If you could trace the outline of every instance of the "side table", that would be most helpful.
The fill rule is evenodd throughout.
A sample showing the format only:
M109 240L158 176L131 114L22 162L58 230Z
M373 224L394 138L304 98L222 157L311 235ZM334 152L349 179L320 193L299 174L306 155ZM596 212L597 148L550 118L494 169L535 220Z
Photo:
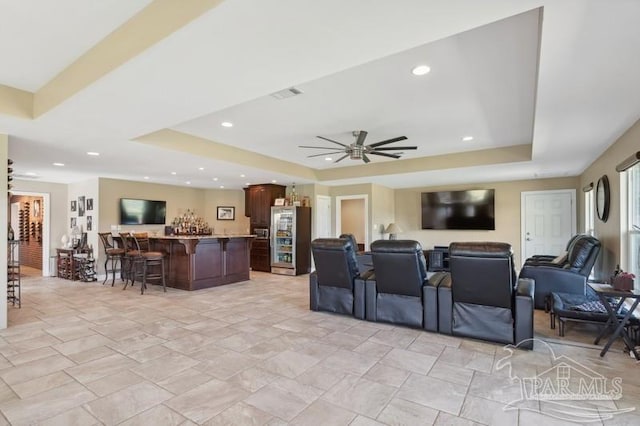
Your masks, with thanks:
M640 302L640 294L635 294L629 291L614 290L613 287L604 285L591 285L608 313L609 317L603 329L594 342L597 346L604 335L610 330L614 331L600 353L601 358L605 355L617 337L622 337L627 347L634 355L636 360L640 360L640 356L636 350L634 343L628 334L625 328L630 322L634 313ZM624 316L619 316L618 313L627 299L631 299L631 305Z

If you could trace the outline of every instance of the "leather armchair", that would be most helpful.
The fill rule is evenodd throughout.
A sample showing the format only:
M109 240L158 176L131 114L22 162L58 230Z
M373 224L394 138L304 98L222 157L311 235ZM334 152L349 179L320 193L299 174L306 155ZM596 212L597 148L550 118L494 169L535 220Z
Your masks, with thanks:
M311 246L316 268L310 275L309 279L310 287L310 309L316 311L325 311L353 315L360 319L364 319L364 282L357 286L355 282L359 275L356 258L355 249L350 240L338 238L325 238L312 241Z
M405 325L422 328L424 324L424 315L423 294L427 279L426 261L421 246L418 242L409 240L378 240L371 244L372 257L374 269L372 274L366 280L365 287L366 319L370 321L379 321Z
M536 283L535 294L535 309L545 309L545 298L551 293L556 292L585 295L587 290L587 279L601 249L601 244L599 240L589 235L580 235L572 244L567 254L567 262L563 264L556 264L548 262L526 263L520 271L520 277L534 279Z
M371 269L372 269L372 258L370 253L359 252L358 249L357 241L354 235L349 233L344 233L339 236L339 238L349 239L351 241L355 251L356 251L356 258L358 266L359 271L362 273Z
M452 243L449 248L450 258L451 280L443 280L437 288L438 298L438 328L440 333L474 338L496 342L514 344L526 349L533 348L533 307L535 282L530 279L516 279L511 245L505 243L487 242L469 242L467 243Z
M525 264L532 264L542 262L550 262L563 253L559 253L556 255L536 255L529 257L531 258L526 259ZM578 239L583 236L588 234L576 234L570 238L566 246L565 251L567 253L569 252L573 243Z

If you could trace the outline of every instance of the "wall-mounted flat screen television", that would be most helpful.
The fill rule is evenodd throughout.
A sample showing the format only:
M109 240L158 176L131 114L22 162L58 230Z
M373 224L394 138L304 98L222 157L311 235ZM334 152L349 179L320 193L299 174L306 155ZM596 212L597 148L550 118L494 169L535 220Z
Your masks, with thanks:
M446 191L432 192L421 193L422 229L479 230L495 230L495 189L486 189L484 190Z
M127 225L160 224L166 224L166 201L160 201L120 198L120 224Z

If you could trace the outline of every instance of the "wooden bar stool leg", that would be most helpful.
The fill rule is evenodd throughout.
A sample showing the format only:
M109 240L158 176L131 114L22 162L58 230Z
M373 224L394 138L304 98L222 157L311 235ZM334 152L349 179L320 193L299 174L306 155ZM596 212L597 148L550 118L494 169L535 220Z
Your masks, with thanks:
M165 270L164 257L162 257L161 261L161 265L162 283L163 287L165 294L167 290L166 289L165 274Z

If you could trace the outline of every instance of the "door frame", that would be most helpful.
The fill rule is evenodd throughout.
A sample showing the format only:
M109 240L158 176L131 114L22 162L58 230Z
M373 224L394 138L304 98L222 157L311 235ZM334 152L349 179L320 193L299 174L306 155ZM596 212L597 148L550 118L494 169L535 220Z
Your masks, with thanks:
M521 248L520 246L521 265L524 265L526 258L525 249L526 235L526 216L525 201L527 195L541 195L560 194L558 193L566 194L570 194L571 198L571 235L575 235L577 232L577 217L576 194L576 189L558 189L556 190L526 191L521 191Z
M328 195L316 195L315 221L314 231L313 229L314 238L318 238L318 227L321 222L320 217L323 212L319 208L320 200L328 200L330 209L328 214L329 226L329 235L333 227L332 217L331 213L332 205L332 197Z
M43 204L42 217L43 221L42 238L42 276L47 277L51 275L50 266L50 233L51 211L50 194L48 193L25 191L20 191L12 190L10 194L15 195L41 197L43 198Z
M343 200L353 200L364 199L364 224L365 242L364 240L365 250L369 249L368 248L370 243L369 228L369 205L368 194L356 194L358 195L335 196L336 204L335 208L336 214L335 227L336 233L336 237L341 234L341 204Z

